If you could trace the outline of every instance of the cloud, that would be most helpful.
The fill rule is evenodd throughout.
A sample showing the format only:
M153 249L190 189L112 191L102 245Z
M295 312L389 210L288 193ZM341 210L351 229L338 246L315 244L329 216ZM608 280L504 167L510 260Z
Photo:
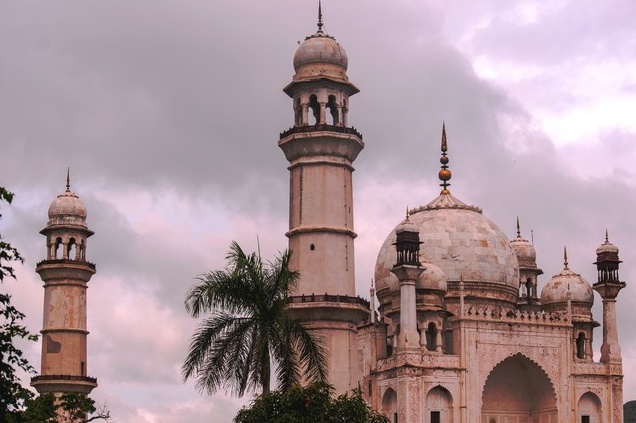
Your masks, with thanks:
M181 384L180 365L196 322L186 316L182 304L185 293L201 272L222 267L231 239L253 252L260 245L264 257L272 257L287 246L288 164L276 145L279 133L293 124L291 101L280 90L290 81L296 41L315 31L315 6L285 0L233 2L179 2L136 0L118 4L103 2L8 2L0 7L0 45L5 57L0 73L0 137L2 141L0 183L18 194L12 207L3 207L2 235L16 244L27 260L16 281L5 284L35 333L41 326L43 286L33 268L45 253L44 238L37 232L45 226L47 205L63 190L66 167L71 166L72 187L87 204L89 226L97 233L89 239L88 254L99 270L89 284L89 372L99 378L94 397L109 404L118 422L229 421L243 403L220 393L211 398L199 396L191 383ZM626 0L610 4L590 2L428 2L377 1L323 2L326 29L345 47L349 57L349 77L362 91L350 100L350 122L363 133L366 146L354 165L357 290L366 298L377 252L385 237L403 217L405 208L427 203L438 193L439 146L442 121L447 122L452 194L483 209L511 238L519 215L524 237L534 236L539 265L544 271L540 287L563 268L562 249L567 244L571 268L594 283L594 250L603 240L605 227L621 250L623 280L636 281L634 238L634 121L628 113L634 109L634 6ZM630 324L636 303L629 284L618 301L619 334L625 357L625 400L636 397L636 381L629 376L635 362L636 336ZM39 363L40 346L25 345L31 363ZM601 320L600 300L597 295L594 315ZM598 330L594 347L601 346Z

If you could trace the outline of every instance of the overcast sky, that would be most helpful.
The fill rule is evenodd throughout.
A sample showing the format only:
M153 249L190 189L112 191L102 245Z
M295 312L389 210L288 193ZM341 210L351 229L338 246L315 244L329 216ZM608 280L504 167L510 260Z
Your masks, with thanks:
M0 184L17 194L12 207L3 207L0 232L27 258L15 281L4 283L34 333L41 329L43 288L34 266L45 257L45 238L37 233L46 225L48 204L64 189L67 166L71 168L71 188L87 203L89 227L97 233L89 240L87 256L99 269L89 284L89 373L99 379L92 398L108 404L117 423L229 422L243 402L221 392L212 397L201 396L190 383L182 384L180 370L195 323L185 313L182 300L197 275L221 267L232 239L253 251L258 235L263 255L270 257L287 247L288 165L276 143L280 132L293 125L292 101L281 91L293 75L292 58L299 41L316 31L316 1L248 0L9 1L0 1ZM356 269L358 294L367 297L375 259L383 240L404 215L405 208L425 204L438 194L439 143L442 121L447 123L452 193L465 202L479 206L512 239L518 214L525 238L533 231L542 286L563 268L562 247L568 246L570 268L595 283L595 251L608 227L611 241L621 248L622 278L629 285L618 298L619 335L624 357L625 401L636 399L636 297L636 169L636 2L629 0L482 1L438 0L323 0L325 27L348 51L350 80L362 90L350 100L350 123L363 133L366 147L355 162ZM40 344L23 345L32 364L39 370ZM597 328L594 341L597 360L603 332ZM595 318L602 322L601 301L596 293Z

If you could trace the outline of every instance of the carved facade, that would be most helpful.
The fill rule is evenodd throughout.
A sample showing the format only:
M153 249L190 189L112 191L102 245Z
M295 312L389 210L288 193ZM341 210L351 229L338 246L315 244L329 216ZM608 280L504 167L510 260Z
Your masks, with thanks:
M539 290L541 269L537 267L535 247L518 233L512 241L476 207L467 205L452 195L446 129L442 129L441 194L429 203L408 211L406 219L390 231L378 255L370 304L355 297L352 164L364 146L361 135L347 124L350 97L359 91L347 78L347 56L341 45L323 31L320 15L317 33L306 38L294 56L295 76L284 90L292 99L295 126L281 134L279 144L290 163L290 215L289 244L301 278L296 295L290 301L291 310L322 335L329 350L329 379L339 393L359 386L372 407L385 413L393 422L470 423L555 423L559 422L618 423L622 421L622 372L615 317L616 295L625 284L618 279L618 249L607 240L596 250L599 279L593 286L569 268L564 251L564 268ZM593 329L599 325L591 314L596 289L604 303L602 355L596 362L592 354ZM375 310L376 293L379 315Z

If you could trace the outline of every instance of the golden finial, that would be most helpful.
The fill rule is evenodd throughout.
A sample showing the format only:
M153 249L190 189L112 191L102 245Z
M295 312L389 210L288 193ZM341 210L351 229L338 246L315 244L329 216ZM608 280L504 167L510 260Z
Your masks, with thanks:
M439 179L442 181L441 187L443 187L441 194L451 194L447 187L451 185L448 182L452 176L451 172L448 168L448 164L449 160L447 156L447 139L446 135L445 122L443 122L442 133L441 146L442 156L440 159L440 163L442 164L441 169L438 174Z
M322 27L323 27L322 15L321 4L321 0L319 0L318 19L318 25L317 23L318 29L318 33L321 34L323 33Z
M564 246L564 269L568 269L568 261L567 252L567 248L568 247Z
M520 227L519 218L518 215L516 220L517 230L517 237L519 238L521 237L520 232Z
M70 192L70 167L68 167L67 170L66 187L66 192Z

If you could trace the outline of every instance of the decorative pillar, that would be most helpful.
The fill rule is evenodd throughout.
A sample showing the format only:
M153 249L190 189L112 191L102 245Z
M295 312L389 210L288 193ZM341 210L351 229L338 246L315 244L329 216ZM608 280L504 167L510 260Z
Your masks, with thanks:
M397 261L395 265L391 270L398 278L400 285L400 331L398 337L398 348L419 348L420 342L420 337L417 331L416 304L416 282L418 277L425 269L421 264L419 258L420 243L419 236L419 229L414 225L410 223L408 213L405 220L396 230L396 241Z

